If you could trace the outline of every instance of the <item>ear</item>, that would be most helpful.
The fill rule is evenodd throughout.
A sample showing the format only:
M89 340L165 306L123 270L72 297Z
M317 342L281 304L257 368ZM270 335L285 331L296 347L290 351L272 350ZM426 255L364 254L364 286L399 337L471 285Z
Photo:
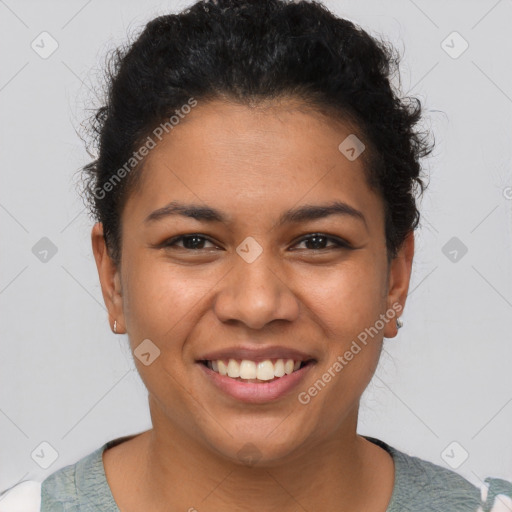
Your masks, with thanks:
M396 336L398 332L396 325L396 320L402 313L406 300L409 287L414 253L414 232L410 231L404 241L396 257L390 263L388 278L387 310L394 310L396 313L395 319L391 322L387 322L384 331L384 337L388 338L392 338Z
M108 311L111 328L113 330L114 321L117 321L116 328L117 334L125 333L125 322L123 312L123 305L121 284L119 271L110 256L108 252L104 236L103 227L102 223L98 222L93 226L91 235L92 247L98 272L104 301Z

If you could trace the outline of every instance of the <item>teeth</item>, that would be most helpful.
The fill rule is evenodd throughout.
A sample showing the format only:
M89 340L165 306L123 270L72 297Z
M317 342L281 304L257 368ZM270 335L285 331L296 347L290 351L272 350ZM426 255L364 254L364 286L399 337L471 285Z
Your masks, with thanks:
M232 378L238 378L246 380L252 380L256 379L262 381L268 381L290 374L299 369L301 365L301 361L295 361L292 359L278 359L273 362L269 359L263 361L257 362L249 360L241 360L240 362L234 359L229 359L227 365L225 360L208 361L207 366L221 375L226 375Z
M271 360L265 360L258 363L257 368L257 373L256 378L260 380L272 380L275 376L274 366Z
M285 368L283 359L278 359L274 365L274 375L277 377L281 377L285 375Z
M230 359L227 368L227 375L232 378L235 378L240 377L240 367L239 363L235 360L234 359Z
M252 361L246 360L242 360L240 367L239 377L243 379L252 379L256 378L257 373L257 369L256 364ZM229 376L231 376L230 373Z
M221 360L217 361L216 362L218 366L218 372L222 375L224 376L227 375L227 365ZM211 368L214 370L215 372L215 368ZM212 364L213 366L213 361Z

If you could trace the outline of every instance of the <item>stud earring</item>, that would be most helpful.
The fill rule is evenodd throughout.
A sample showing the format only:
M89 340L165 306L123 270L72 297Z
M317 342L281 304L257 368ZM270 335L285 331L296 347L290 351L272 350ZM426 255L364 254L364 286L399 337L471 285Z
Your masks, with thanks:
M403 321L398 317L396 320L396 325L397 329L401 329L399 328L403 327Z
M117 322L115 319L114 323L113 330L116 335L117 333Z

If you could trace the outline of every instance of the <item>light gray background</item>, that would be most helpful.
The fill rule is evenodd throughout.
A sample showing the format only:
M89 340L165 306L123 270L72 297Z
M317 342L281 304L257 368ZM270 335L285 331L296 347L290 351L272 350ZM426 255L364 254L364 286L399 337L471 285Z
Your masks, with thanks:
M425 165L431 175L430 186L422 203L422 228L416 232L417 248L410 291L403 318L405 325L396 338L387 340L378 371L364 396L359 432L378 437L406 452L452 468L478 486L487 475L512 480L512 354L511 331L512 296L511 211L512 202L511 137L512 133L511 0L453 1L330 1L323 2L337 13L390 40L404 53L401 70L403 92L419 96L428 111L425 127L433 129L438 147ZM87 117L93 88L97 86L106 50L120 43L155 16L183 8L192 2L124 1L0 1L0 148L0 223L1 235L0 272L1 349L0 418L0 490L26 479L40 480L64 465L71 464L114 437L139 432L150 427L146 391L135 370L125 336L115 336L109 328L90 243L91 221L75 191L74 172L90 160L74 130ZM44 60L30 46L43 30L49 32L60 47ZM456 30L470 45L457 59L448 54L441 43ZM44 264L31 250L43 236L54 242L59 251ZM454 236L469 249L454 262L442 250ZM30 454L44 451L47 463L52 451L39 443L48 442L59 454L50 467L42 469ZM450 38L446 42L452 54L461 48L461 40ZM459 467L464 451L470 455Z

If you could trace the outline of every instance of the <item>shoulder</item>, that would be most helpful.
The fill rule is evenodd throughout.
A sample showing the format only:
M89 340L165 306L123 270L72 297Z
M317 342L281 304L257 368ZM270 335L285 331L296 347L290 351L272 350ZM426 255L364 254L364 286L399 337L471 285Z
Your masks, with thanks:
M19 483L0 493L0 512L78 512L86 509L119 512L108 485L104 470L102 455L105 450L136 436L130 435L114 439L105 443L76 462L61 468L52 473L41 482L29 480Z
M63 505L66 511L78 511L83 504L83 500L87 498L89 494L103 482L104 477L102 461L102 454L105 449L111 442L101 446L94 451L79 459L76 463L65 466L51 474L41 483L41 512L64 510Z
M396 463L397 479L400 484L400 492L397 498L404 507L412 503L420 505L428 504L429 508L424 510L439 510L448 509L454 511L471 511L475 512L481 501L481 494L479 488L457 473L453 471L423 459L394 449L394 458Z
M122 443L136 436L130 435L108 441L73 464L63 467L50 475L41 483L41 512L54 512L64 510L68 512L78 512L86 506L94 510L112 511L119 512L107 482L103 462L103 454L105 450Z
M387 512L403 512L407 511L436 512L443 510L449 510L453 512L497 512L503 510L503 503L509 503L512 511L512 482L495 478L488 478L479 486L474 485L458 473L449 469L399 450L378 439L366 437L386 450L392 455L395 465L395 483L391 500Z
M78 500L75 476L78 465L91 456L89 454L74 464L69 465L62 468L49 475L41 484L41 511L59 511L63 510L62 505L65 502L68 506L77 505Z
M31 481L24 481L5 491L0 496L0 512L61 512L65 510L71 512L80 511L77 481L77 476L84 470L87 474L89 469L93 469L101 459L101 454L107 443L93 452L88 454L77 462L63 467L52 473L41 482Z

